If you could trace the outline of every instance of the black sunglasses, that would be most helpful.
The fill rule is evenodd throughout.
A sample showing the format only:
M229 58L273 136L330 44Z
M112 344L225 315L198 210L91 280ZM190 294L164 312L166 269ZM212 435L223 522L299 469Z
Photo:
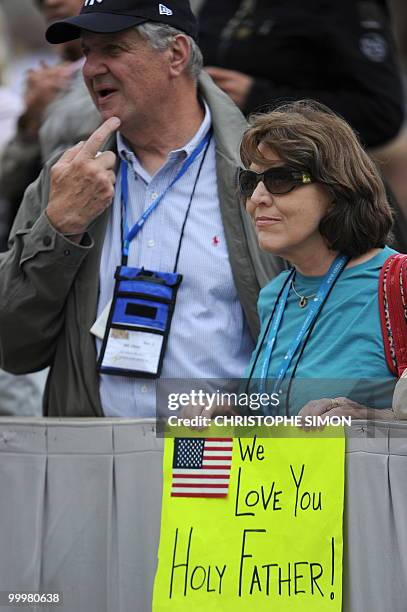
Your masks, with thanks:
M240 169L239 176L239 187L241 195L245 198L250 198L255 190L259 182L263 182L267 190L274 195L280 195L289 193L297 187L306 184L312 183L313 181L310 175L306 172L296 170L287 166L280 166L268 169L262 173L257 173L250 170Z

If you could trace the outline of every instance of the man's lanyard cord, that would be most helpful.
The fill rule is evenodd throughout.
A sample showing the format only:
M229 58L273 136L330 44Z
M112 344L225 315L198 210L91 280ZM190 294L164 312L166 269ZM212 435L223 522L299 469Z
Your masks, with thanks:
M120 166L121 180L122 223L122 265L127 265L130 243L136 236L152 213L158 206L172 187L184 176L189 168L203 150L205 149L205 153L202 159L193 188L185 219L182 227L181 240L183 236L183 232L188 214L204 160L208 149L212 134L212 129L210 129L191 154L185 161L177 174L164 191L151 203L149 207L140 217L130 230L127 223L127 216L129 196L128 187L128 163L123 159ZM176 265L177 265L180 246L179 243Z

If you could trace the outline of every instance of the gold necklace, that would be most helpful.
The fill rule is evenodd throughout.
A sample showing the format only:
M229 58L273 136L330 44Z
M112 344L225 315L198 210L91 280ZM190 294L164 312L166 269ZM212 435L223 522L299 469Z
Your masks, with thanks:
M294 281L292 278L291 282L291 286L294 292L299 299L300 297L298 304L300 308L305 308L307 305L309 300L315 297L316 297L317 294L315 293L308 296L303 295L299 294L295 288Z

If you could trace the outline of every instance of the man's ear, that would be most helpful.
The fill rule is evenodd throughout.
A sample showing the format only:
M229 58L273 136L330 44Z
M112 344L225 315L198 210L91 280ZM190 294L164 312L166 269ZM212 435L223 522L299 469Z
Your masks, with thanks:
M188 63L190 56L190 42L187 36L182 34L179 34L174 37L168 49L169 53L170 67L170 75L177 78L185 69Z

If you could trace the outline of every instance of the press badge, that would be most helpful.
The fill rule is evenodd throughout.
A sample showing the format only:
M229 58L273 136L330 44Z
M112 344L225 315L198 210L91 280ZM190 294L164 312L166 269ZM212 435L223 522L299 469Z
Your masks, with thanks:
M149 378L156 378L160 376L178 290L182 280L182 275L175 273L165 273L120 265L115 272L115 288L107 325L97 366L100 373L115 375Z

